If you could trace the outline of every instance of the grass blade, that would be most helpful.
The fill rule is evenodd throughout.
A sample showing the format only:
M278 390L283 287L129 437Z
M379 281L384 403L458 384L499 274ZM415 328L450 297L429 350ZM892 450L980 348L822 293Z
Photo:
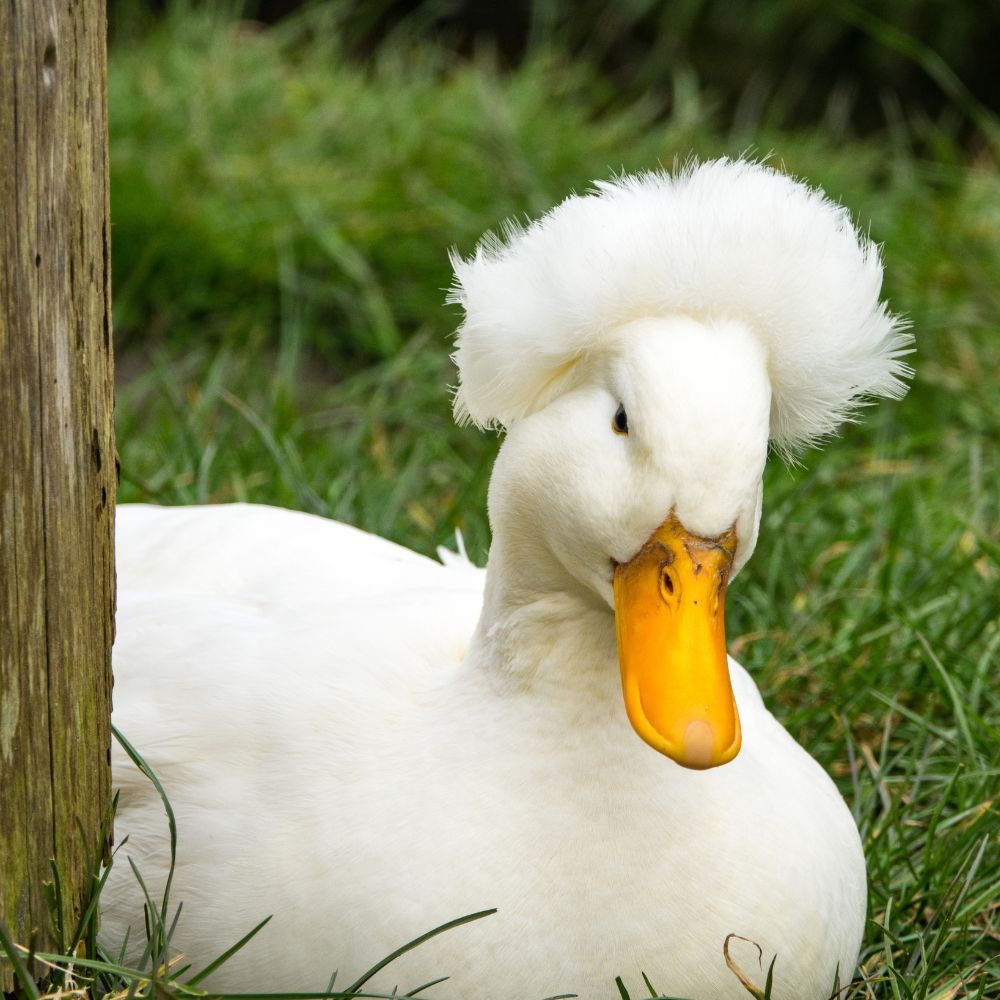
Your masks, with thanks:
M194 976L186 980L186 985L190 987L196 985L215 971L241 949L261 930L270 922L273 916L269 915L259 923L246 934L198 973Z
M496 913L496 908L491 908L454 919L436 927L412 940L391 953L366 972L347 989L346 993L356 993L366 982L400 956L412 950L427 941L440 934L472 922L479 920Z

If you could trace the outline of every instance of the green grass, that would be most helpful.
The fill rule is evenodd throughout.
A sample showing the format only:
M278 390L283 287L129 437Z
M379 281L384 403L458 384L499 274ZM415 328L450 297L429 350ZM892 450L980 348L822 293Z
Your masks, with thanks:
M112 50L110 79L116 315L119 340L118 428L123 500L180 503L254 500L336 516L429 553L460 527L476 560L486 554L485 490L497 440L451 424L449 338L458 317L442 304L450 244L468 252L479 234L506 217L537 213L591 179L686 157L756 150L842 199L885 245L888 298L912 319L917 341L914 388L903 402L881 404L793 470L774 460L767 474L764 519L757 554L730 591L730 643L792 734L835 776L862 829L870 875L870 919L862 966L869 980L841 996L923 1000L1000 995L1000 820L994 800L1000 787L1000 335L1000 176L991 157L963 164L954 147L935 160L917 158L906 121L863 143L845 140L845 132L767 133L713 116L690 78L678 78L669 119L650 101L621 106L598 75L552 51L535 51L517 71L500 72L487 53L465 62L420 42L390 44L362 68L338 50L335 12L323 10L267 33L203 15L173 16L141 42ZM645 995L639 970L619 969L625 986L633 998Z

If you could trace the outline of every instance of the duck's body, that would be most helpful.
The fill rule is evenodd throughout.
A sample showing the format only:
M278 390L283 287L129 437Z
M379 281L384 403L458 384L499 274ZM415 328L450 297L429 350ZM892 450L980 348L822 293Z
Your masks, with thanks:
M497 915L436 938L381 974L374 985L409 989L443 974L452 978L441 994L465 1000L521 1000L564 992L610 998L616 974L637 986L643 970L661 992L702 1000L738 1000L745 992L722 958L727 935L743 935L776 957L774 1000L823 1000L854 972L865 916L864 863L852 817L829 779L769 714L748 675L726 657L723 615L726 586L756 546L768 440L787 451L833 430L860 395L899 395L903 337L878 300L881 272L877 252L824 197L760 166L719 162L669 177L632 178L564 203L539 223L456 264L465 322L459 335L459 415L507 429L490 484L491 548L486 576L466 565L443 566L341 525L267 508L124 509L119 520L119 621L115 652L115 721L159 773L179 819L179 863L174 896L187 904L176 945L204 964L269 912L275 919L215 980L218 989L254 991L322 989L336 967L344 984L383 955L438 923L493 906ZM123 789L117 828L153 886L161 886L167 858L161 808L151 788L119 759L114 778ZM120 864L103 912L109 941L139 924L135 889ZM733 946L735 960L752 972L751 946Z
M705 773L683 769L635 739L622 708L615 647L607 610L564 608L545 630L548 653L532 685L502 681L467 651L482 604L483 574L467 566L443 566L337 522L265 507L125 508L119 509L119 630L116 648L115 721L143 751L168 791L179 825L179 862L173 898L185 902L176 944L198 966L271 912L272 924L216 979L227 991L322 990L335 967L344 985L399 945L447 919L495 906L498 914L431 940L374 981L386 991L449 975L441 997L528 1000L565 992L611 998L616 973L639 988L641 970L668 995L738 1000L746 994L723 960L722 945L729 932L751 938L776 960L776 998L825 997L838 965L846 982L858 955L865 902L864 864L854 822L830 779L770 715L745 670L731 663L743 728L743 750L732 764ZM161 885L168 853L163 809L146 782L118 753L114 779L122 788L118 825L146 879ZM120 941L127 920L142 937L136 885L122 863L106 897L104 934ZM737 942L731 951L750 971L757 969L754 950Z

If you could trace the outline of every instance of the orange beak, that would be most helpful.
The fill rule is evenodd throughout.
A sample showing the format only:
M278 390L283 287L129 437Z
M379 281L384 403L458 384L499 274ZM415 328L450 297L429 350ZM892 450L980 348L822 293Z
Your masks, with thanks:
M735 526L715 539L690 534L672 513L628 563L616 565L614 576L615 618L623 691L629 719L639 736L652 747L687 768L705 769L725 764L738 754L741 743L740 723L729 676L724 627L725 592L736 549Z

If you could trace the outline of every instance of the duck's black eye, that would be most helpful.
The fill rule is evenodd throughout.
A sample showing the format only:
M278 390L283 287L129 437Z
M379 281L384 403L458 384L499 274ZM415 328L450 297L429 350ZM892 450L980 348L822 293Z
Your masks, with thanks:
M613 429L617 434L628 435L628 420L626 412L623 405L620 403L613 417Z

